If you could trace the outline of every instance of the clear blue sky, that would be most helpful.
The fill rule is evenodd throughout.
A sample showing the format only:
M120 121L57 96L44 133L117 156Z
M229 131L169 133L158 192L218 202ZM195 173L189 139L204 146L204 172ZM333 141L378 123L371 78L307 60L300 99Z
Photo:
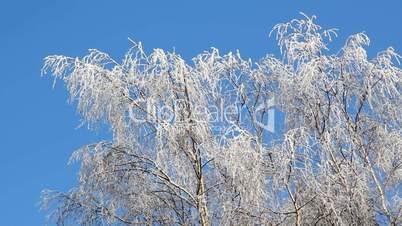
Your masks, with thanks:
M103 135L90 132L85 127L78 129L79 119L73 106L66 104L66 92L61 82L52 90L52 79L39 77L43 57L52 54L63 54L73 56L83 56L88 48L96 48L108 52L118 60L130 46L127 37L142 41L148 50L158 47L170 50L174 47L183 56L188 59L196 54L213 46L225 52L240 49L243 56L256 59L268 53L277 53L275 41L267 35L274 24L299 16L298 11L317 15L319 23L326 27L340 28L340 37L334 46L339 46L349 34L364 31L371 37L372 45L369 49L370 55L391 45L398 51L402 53L402 1L398 0L379 1L361 0L314 1L302 0L261 1L247 0L242 1L228 0L177 1L173 0L149 1L121 0L112 1L94 0L90 1L78 0L61 1L57 0L0 0L0 127L0 225L8 226L21 225L44 225L44 214L38 211L40 192L43 188L54 188L65 190L74 185L77 166L66 166L67 160L72 151L87 143L95 142L102 139Z

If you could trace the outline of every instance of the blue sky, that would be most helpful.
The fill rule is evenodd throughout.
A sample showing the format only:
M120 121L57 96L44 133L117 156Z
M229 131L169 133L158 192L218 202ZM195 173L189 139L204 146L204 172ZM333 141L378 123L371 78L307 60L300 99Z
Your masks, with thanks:
M223 52L240 50L243 56L257 59L268 53L278 53L275 41L267 35L274 24L298 17L300 11L318 16L318 22L326 28L334 27L340 29L340 36L333 46L341 45L349 34L365 31L372 40L372 45L369 49L369 55L392 45L398 52L402 52L402 1L339 0L335 1L301 0L262 1L252 0L243 1L227 0L179 1L175 0L153 1L118 0L114 1L96 0L89 1L79 0L62 1L56 0L0 0L0 123L1 127L0 134L0 225L43 225L45 217L38 209L41 189L54 188L66 190L74 185L77 166L66 166L67 160L72 151L88 143L92 143L102 139L104 135L91 132L84 127L77 129L79 119L73 106L66 104L67 94L61 82L52 91L52 79L48 77L40 78L40 70L44 57L51 54L61 54L73 56L83 56L89 48L96 48L108 52L118 60L130 46L127 37L142 41L148 51L156 47L170 50L174 47L184 58L189 59L196 54L213 46L219 48Z

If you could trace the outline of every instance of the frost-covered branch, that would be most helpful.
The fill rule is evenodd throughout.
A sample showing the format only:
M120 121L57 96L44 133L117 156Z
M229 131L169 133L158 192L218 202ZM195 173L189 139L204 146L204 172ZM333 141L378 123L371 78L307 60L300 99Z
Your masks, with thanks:
M66 193L52 192L44 194L43 203L58 224L82 224L213 225L367 225L384 224L397 225L402 223L401 181L402 177L402 71L399 65L400 55L391 47L370 59L365 50L371 41L364 32L350 36L340 51L329 50L329 43L337 36L336 29L324 29L315 23L316 17L303 14L303 18L276 25L270 33L276 37L282 55L279 59L270 54L255 62L243 59L239 52L221 55L215 47L198 55L186 62L178 53L155 49L148 54L139 43L133 42L133 46L119 62L105 53L91 49L85 57L48 56L45 60L43 74L50 73L57 79L63 80L85 123L94 128L103 123L110 127L114 139L86 146L73 154L72 161L79 161L81 165L77 187ZM275 141L265 122L270 115L274 96L276 108L284 113L284 130L279 139Z

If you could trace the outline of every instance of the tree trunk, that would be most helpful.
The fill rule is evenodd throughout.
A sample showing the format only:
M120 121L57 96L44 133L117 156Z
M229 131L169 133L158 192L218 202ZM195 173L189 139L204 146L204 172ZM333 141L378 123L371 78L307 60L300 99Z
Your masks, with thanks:
M205 194L205 185L203 176L201 176L199 182L199 188L197 193L198 209L200 220L201 225L204 226L208 226L210 225L208 213L208 209Z

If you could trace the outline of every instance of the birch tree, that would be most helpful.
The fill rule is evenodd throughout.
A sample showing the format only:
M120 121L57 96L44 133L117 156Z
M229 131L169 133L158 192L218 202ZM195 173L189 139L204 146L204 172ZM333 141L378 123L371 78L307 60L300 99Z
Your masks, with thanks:
M365 49L371 42L365 33L352 34L338 52L328 49L328 45L337 34L335 29L324 29L315 23L315 16L309 17L303 14L303 18L276 25L270 35L275 36L282 55L278 58L270 54L255 62L242 58L239 52L221 55L218 49L213 48L198 55L188 62L177 53L156 49L147 54L140 42L132 42L132 47L119 62L101 51L90 49L88 55L81 58L56 55L46 57L42 74L51 73L56 80L63 80L70 94L70 101L75 103L84 123L94 130L101 124L108 125L114 139L87 145L73 153L70 161L81 163L77 186L66 192L47 190L43 192L42 207L48 211L50 220L60 225L333 225L402 225L402 116L401 111L402 71L399 66L400 55L391 47L369 59ZM276 109L284 113L284 130L279 139L274 140L266 125L274 97Z

